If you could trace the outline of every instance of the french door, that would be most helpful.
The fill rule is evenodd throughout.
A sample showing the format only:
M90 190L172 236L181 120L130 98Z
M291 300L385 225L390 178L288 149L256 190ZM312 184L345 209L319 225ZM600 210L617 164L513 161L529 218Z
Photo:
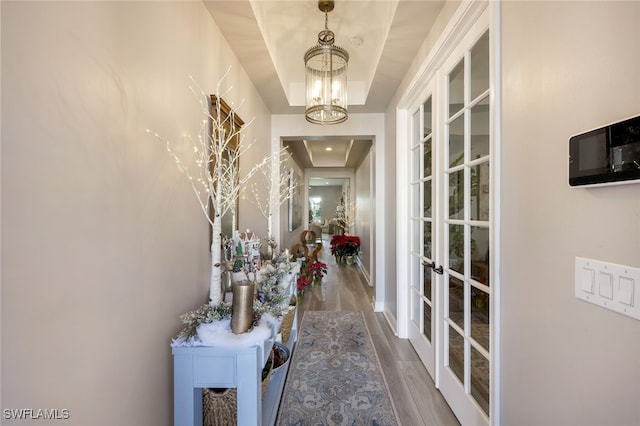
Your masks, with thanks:
M411 148L412 165L411 170L411 206L410 231L411 239L410 310L409 339L432 377L435 377L435 315L436 303L434 299L437 295L434 286L434 269L430 266L435 265L434 255L435 249L433 228L434 228L433 190L437 184L434 178L434 138L432 121L433 97L429 90L427 98L413 114L411 120L412 126L411 137L412 141Z
M443 214L437 230L443 237L443 304L441 325L440 389L461 422L466 425L487 424L490 411L490 359L491 325L490 321L491 293L490 279L491 227L491 163L489 49L489 31L485 30L479 35L471 33L467 45L463 44L458 55L453 55L443 66L444 95L441 107L445 113L442 120L443 140L441 154L443 193L442 201Z
M410 304L409 338L449 405L463 425L484 425L490 422L492 318L491 255L493 248L492 206L493 202L490 68L490 35L487 22L479 20L437 71L411 115L411 152L410 229L411 247L409 300Z

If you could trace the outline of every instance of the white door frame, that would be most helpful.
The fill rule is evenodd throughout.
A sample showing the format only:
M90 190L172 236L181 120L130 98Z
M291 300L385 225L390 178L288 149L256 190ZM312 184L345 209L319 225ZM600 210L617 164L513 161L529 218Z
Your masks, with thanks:
M490 259L492 275L492 315L490 319L492 326L490 357L491 374L490 407L490 424L500 425L500 322L500 221L500 129L501 125L500 46L501 33L500 28L501 5L499 1L473 0L468 2L463 2L452 16L439 38L400 99L396 110L397 172L396 188L397 192L397 273L398 316L397 333L400 338L408 338L410 291L408 285L410 277L410 259L406 254L410 252L410 228L407 221L401 219L410 211L409 183L411 179L409 167L411 150L410 129L411 113L424 97L424 89L431 80L436 78L437 71L453 52L470 29L482 14L488 9L491 38L491 64L490 69L492 85L491 96L491 149L494 154L491 160L492 196L494 197L490 217L492 229L491 235L492 255ZM439 387L439 374L436 368L435 384ZM440 327L436 327L437 334Z

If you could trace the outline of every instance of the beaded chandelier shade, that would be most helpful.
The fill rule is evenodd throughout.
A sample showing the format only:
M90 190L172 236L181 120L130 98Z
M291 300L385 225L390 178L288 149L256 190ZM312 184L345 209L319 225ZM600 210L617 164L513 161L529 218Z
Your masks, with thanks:
M347 71L349 56L345 50L334 45L335 36L333 32L328 29L328 13L334 9L334 0L320 0L317 5L321 11L325 13L325 29L318 34L318 44L307 50L304 56L306 80L305 90L306 104L305 117L307 121L316 124L337 124L346 121L348 117L347 108Z

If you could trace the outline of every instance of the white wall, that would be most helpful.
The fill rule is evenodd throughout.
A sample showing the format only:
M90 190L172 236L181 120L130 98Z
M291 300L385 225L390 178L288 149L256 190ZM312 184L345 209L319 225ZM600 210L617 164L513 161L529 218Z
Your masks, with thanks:
M355 171L355 180L353 189L356 209L355 231L355 235L359 236L361 241L361 247L360 264L366 277L370 282L372 271L372 241L371 234L372 230L373 206L374 201L371 189L373 176L372 173L372 154L369 152Z
M640 184L589 189L570 189L567 184L567 146L570 135L640 113L640 2L586 2L504 2L502 43L503 73L502 180L502 271L501 329L502 337L502 425L613 425L628 426L640 424L640 322L580 301L574 297L574 257L579 256L640 267Z
M207 301L209 276L208 227L189 186L161 144L144 132L147 127L173 140L196 132L203 116L188 87L190 74L209 94L227 67L231 66L229 102L247 99L239 114L246 120L257 116L246 137L271 134L268 112L201 2L2 2L2 408L69 408L68 425L171 425L173 416L171 339L181 328L179 315ZM38 422L3 420L3 424L34 424Z
M240 170L241 176L247 175L254 166L262 161L272 153L269 138L271 113L269 112L250 81L244 84L248 90L245 96L245 105L241 107L239 113L246 122L251 121L243 131L244 137L244 142L252 144L250 149L240 158ZM244 230L249 229L254 232L263 240L267 238L268 220L257 207L250 189L254 185L261 189L258 192L263 203L267 200L267 184L263 174L259 171L249 182L247 188L239 198L239 207L238 230ZM235 95L235 86L231 93ZM263 244L263 251L266 250Z
M398 307L398 281L396 277L398 264L397 259L398 254L397 235L398 199L396 186L398 182L396 163L397 159L396 118L396 107L394 103L394 107L387 111L385 115L385 137L387 141L384 147L372 148L372 154L377 158L383 158L385 170L394 178L389 178L381 184L376 178L373 183L373 191L376 198L380 197L378 189L382 184L386 193L385 200L387 206L386 221L393 226L387 226L385 238L388 251L385 261L387 264L385 280L388 284L385 288L385 314L392 329L397 333ZM374 218L373 226L377 228L379 222L379 218Z

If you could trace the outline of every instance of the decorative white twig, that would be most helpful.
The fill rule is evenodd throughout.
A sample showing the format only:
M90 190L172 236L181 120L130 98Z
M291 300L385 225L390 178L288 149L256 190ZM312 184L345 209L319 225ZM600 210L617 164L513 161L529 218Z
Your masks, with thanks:
M260 186L254 181L250 186L251 195L242 197L256 206L261 213L267 220L267 239L273 238L272 231L272 220L274 212L285 202L292 198L293 194L298 183L289 181L291 174L289 170L285 170L285 166L290 156L287 148L283 147L280 151L272 156L271 161L260 168L261 181L264 186ZM274 176L279 171L279 179L276 183ZM264 192L263 187L267 188L267 196L262 195Z
M342 193L343 203L343 207L342 216L340 219L340 224L343 228L344 232L348 234L352 231L355 224L356 214L355 203L351 199L350 192L348 189Z
M221 108L222 98L231 88L220 94L220 88L230 69L229 67L216 86L215 100L212 105L211 98L200 88L192 77L189 87L199 100L203 116L196 140L190 135L185 137L194 153L194 157L184 161L173 147L175 143L169 140L164 140L156 133L146 130L166 145L166 149L175 161L178 167L189 181L202 211L213 229L211 252L212 256L212 264L210 286L210 303L215 306L222 302L221 277L223 260L222 253L221 217L233 210L240 193L254 175L271 163L274 156L280 158L280 153L268 156L258 163L244 176L239 175L239 158L250 149L253 144L244 142L244 132L254 120L252 119L242 127L235 125L235 112L231 111L227 116ZM214 213L213 220L208 212L212 205Z

